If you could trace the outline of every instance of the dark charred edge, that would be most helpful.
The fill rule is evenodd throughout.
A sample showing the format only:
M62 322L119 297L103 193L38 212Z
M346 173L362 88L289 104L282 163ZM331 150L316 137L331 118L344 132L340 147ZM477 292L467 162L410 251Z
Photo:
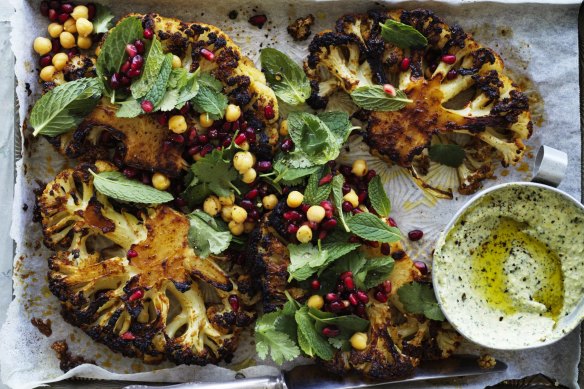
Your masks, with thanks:
M309 45L309 55L307 60L308 68L315 69L318 63L318 55L321 48L326 48L332 46L339 46L353 44L362 45L361 41L356 36L341 34L330 31L326 31L320 33L315 36Z
M212 277L209 277L202 272L198 270L192 270L189 272L192 277L196 278L212 286L217 289L224 291L229 292L233 290L233 284L226 275L227 283L223 283L215 281Z
M89 364L97 364L92 360L88 360L81 356L72 355L68 348L68 343L64 340L59 341L55 342L50 347L55 351L60 362L59 366L61 370L65 373L74 368L80 365L88 363Z
M287 30L288 34L292 37L294 41L302 41L307 39L311 34L311 27L314 23L315 17L311 14L306 15L308 16L301 17L297 19L288 25Z
M329 98L326 96L319 96L319 86L318 81L314 80L310 80L311 92L310 96L306 101L307 104L314 109L324 109L328 104Z
M208 364L215 364L223 360L229 360L232 358L234 350L237 345L236 341L230 340L226 341L223 346L218 346L216 355L207 345L200 353L195 352L194 350L183 345L175 342L175 339L166 338L165 355L171 361L177 364L196 365L204 366Z
M97 76L95 65L92 59L85 55L78 55L71 58L63 70L65 81L72 81L77 80L83 78L93 78Z

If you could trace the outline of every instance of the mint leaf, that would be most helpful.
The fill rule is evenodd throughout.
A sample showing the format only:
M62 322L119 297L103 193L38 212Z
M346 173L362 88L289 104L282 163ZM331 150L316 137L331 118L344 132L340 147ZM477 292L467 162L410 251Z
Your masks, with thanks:
M212 217L200 210L196 210L188 215L190 226L188 236L189 243L196 253L202 258L206 258L211 254L219 254L228 248L232 238L232 236L228 229L222 228L213 217Z
M381 34L385 41L392 43L403 49L414 48L420 48L425 47L428 43L426 37L413 27L409 25L391 19L387 19L384 24L379 23L381 27Z
M167 87L168 82L172 69L172 54L167 54L163 57L163 61L158 74L150 88L140 101L148 100L158 109L164 97Z
M288 248L290 255L290 265L288 266L289 278L301 281L308 279L313 274L326 262L328 253L324 250L321 251L316 247L309 243L296 245L294 244L289 244Z
M332 325L336 325L341 331L345 331L351 335L355 332L362 332L367 330L370 324L370 322L355 315L346 315L338 316L333 313L317 310L313 308L309 308L308 313L311 318L315 320L315 326L318 331L322 331L323 328Z
M310 95L311 91L310 84L304 72L301 67L285 54L273 48L266 48L261 50L260 59L262 69L270 86L278 98L286 103L293 105L303 104Z
M456 144L436 144L429 147L428 152L430 160L454 168L458 167L462 164L465 157L465 153L464 149L460 146Z
M336 158L339 154L342 141L335 137L323 121L316 116L305 112L292 112L288 117L288 126L289 134L295 145L295 149L294 154L300 153L308 159L312 164L317 165L323 164Z
M319 186L320 179L325 175L330 173L330 169L324 166L320 170L320 172L312 174L309 178L308 183L304 192L304 202L311 205L317 205L324 200L328 198L331 191L331 186L330 182Z
M191 171L196 179L196 184L206 183L209 190L219 196L229 196L234 188L232 181L238 178L238 173L231 165L230 161L223 160L223 150L216 150L216 149L192 165L191 166Z
M111 27L114 16L109 7L104 6L100 4L95 4L96 9L96 13L94 19L92 20L93 24L93 33L98 34L102 33L106 33L109 29Z
M288 334L277 329L278 323L282 318L282 311L275 311L261 316L256 322L255 328L256 350L260 358L265 359L269 353L271 357L277 364L281 364L285 361L292 360L300 355L300 350Z
M201 83L198 92L192 101L195 110L201 113L207 113L211 119L216 120L223 118L224 113L228 103L227 96L219 92L215 91L205 84Z
M351 232L364 239L375 242L388 243L399 241L401 238L400 232L398 228L388 226L387 224L378 217L370 213L360 213L351 217L348 223Z
M428 319L440 321L445 320L445 317L438 304L431 286L415 282L403 285L397 290L397 293L401 302L407 311L416 314L424 314Z
M285 156L283 157L276 157L275 162L273 168L276 171L277 175L276 179L274 181L278 182L281 181L285 184L290 185L295 185L299 184L303 182L303 178L312 174L316 172L320 169L320 166L313 166L306 168L295 168L287 165L288 161Z
M320 120L324 122L331 132L339 139L340 139L340 143L344 143L348 138L352 130L353 130L359 127L353 127L352 123L350 122L348 113L339 111L333 111L321 113L317 115Z
M382 217L388 217L391 210L391 204L389 199L382 184L380 176L376 176L368 183L368 192L370 201L372 206L378 214Z
M144 63L141 75L138 79L132 82L131 88L132 95L135 99L139 99L145 96L154 86L156 84L160 74L165 57L161 43L154 35L153 38L148 45L146 49Z
M373 85L369 86L360 86L351 93L351 97L354 103L363 109L375 111L396 111L404 107L408 104L412 102L403 91L396 89L396 96L393 97L386 93L381 85Z
M143 31L142 24L139 17L131 16L124 19L115 26L106 36L96 63L96 69L99 80L103 82L107 91L111 91L107 80L113 73L118 72L121 66L128 57L125 48L127 44L132 43L136 40L143 38Z
M367 259L354 277L358 288L366 290L377 286L389 278L394 266L394 261L392 257L374 257Z
M199 83L202 87L206 87L214 92L219 93L222 91L223 87L222 83L210 74L208 73L201 73L199 77Z
M33 135L39 135L56 136L67 132L77 126L84 118L97 104L102 94L101 83L95 78L82 78L58 86L45 94L35 104L31 112L29 123L34 129Z
M119 107L116 113L116 117L125 118L133 118L138 116L144 113L139 102L134 99L130 98L129 99L119 103Z
M307 355L311 356L315 355L324 360L332 360L334 353L332 347L324 336L315 329L315 321L309 314L308 307L304 306L295 313L295 319L298 325L298 337L299 343L302 349Z
M135 203L150 204L159 204L168 202L174 199L170 193L153 188L140 182L129 179L121 173L116 171L103 172L96 174L90 170L94 178L93 183L94 187L101 193L108 197L113 198L117 200Z
M332 263L339 258L343 257L345 255L350 253L362 245L360 243L338 242L334 242L328 243L328 237L327 239L327 243L322 244L321 250L327 251L327 258L326 262L322 264L321 268L319 269L319 273Z
M333 177L332 184L332 188L334 204L340 221L344 228L346 232L351 231L346 221L342 208L343 198L342 187L344 183L344 177L340 174Z

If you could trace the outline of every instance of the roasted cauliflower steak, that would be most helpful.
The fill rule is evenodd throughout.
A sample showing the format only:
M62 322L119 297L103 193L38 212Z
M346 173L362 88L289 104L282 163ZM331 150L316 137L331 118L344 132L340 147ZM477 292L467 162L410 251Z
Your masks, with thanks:
M497 159L504 166L517 163L523 156L525 149L524 141L532 135L532 126L528 98L506 74L502 60L494 51L479 44L458 26L449 26L428 10L418 9L413 11L399 10L374 10L364 14L346 15L338 20L334 31L324 31L315 36L309 47L310 53L304 64L305 71L311 81L312 93L309 102L314 108L324 108L333 92L340 90L349 93L362 86L390 83L398 87L413 101L400 110L389 112L373 111L369 113L364 140L370 146L372 153L410 170L413 176L430 188L431 181L423 169L418 169L419 161L433 143L457 144L465 150L466 157L457 170L459 192L465 194L476 192L484 178L492 177ZM424 49L402 49L383 40L380 27L388 18L412 26L427 38L428 44ZM452 197L451 188L435 188L435 194L442 197Z
M142 358L146 362L158 362L166 358L178 364L194 364L203 365L229 359L237 346L240 329L253 321L255 315L244 303L236 282L211 258L204 259L197 256L187 241L189 222L186 216L166 206L162 205L131 212L114 205L93 187L93 173L115 170L114 165L100 161L94 164L85 163L76 168L62 171L45 188L38 198L45 244L56 252L49 260L49 289L61 301L62 314L67 321L79 327L95 340L126 356Z

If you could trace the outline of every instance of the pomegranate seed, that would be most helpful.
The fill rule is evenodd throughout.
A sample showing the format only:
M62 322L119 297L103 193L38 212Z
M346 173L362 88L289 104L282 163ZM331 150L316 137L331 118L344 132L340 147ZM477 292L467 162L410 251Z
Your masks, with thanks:
M240 206L249 211L255 207L251 199L242 199L240 203Z
M172 142L179 144L183 144L184 142L184 137L180 134L176 134L174 133L170 135L169 138Z
M136 56L137 54L137 49L135 45L131 44L127 44L125 48L125 50L129 57L132 58Z
M326 175L320 179L318 185L321 186L331 182L333 177L333 175L332 174L328 174Z
M188 154L192 156L197 154L200 153L200 152L202 148L201 146L194 146L188 149Z
M345 182L342 187L342 189L343 195L344 195L350 192L351 190L351 186L347 183Z
M134 258L138 256L138 253L133 249L129 249L127 252L127 258Z
M88 19L90 20L94 19L96 12L96 6L92 3L88 3L90 4L86 4L86 6L88 9Z
M136 169L129 167L128 167L124 169L123 172L124 175L129 178L134 178L136 177L138 172L137 171Z
M414 266L419 270L421 274L425 275L428 273L428 269L427 264L421 261L414 261Z
M350 271L346 271L342 273L341 273L339 277L339 279L343 280L347 277L352 277L353 275L354 274Z
M133 78L138 77L141 73L142 72L138 69L130 69L127 74L129 76L127 77Z
M382 243L381 246L380 250L382 254L387 256L388 255L390 254L390 245L387 243Z
M207 144L208 142L208 136L204 134L202 134L198 136L198 142L201 144Z
M368 195L369 194L365 191L363 191L359 193L358 196L359 203L363 203L367 197Z
M390 294L392 290L392 284L390 280L385 280L382 284L381 286L383 290L386 294Z
M217 139L219 136L218 130L214 128L211 128L207 133L210 139Z
M78 48L74 47L74 48L69 49L67 53L68 57L69 60L73 58L74 57L79 54L79 52Z
M308 204L302 204L301 207L301 211L305 214L307 213L310 208L310 205Z
M49 6L51 9L58 10L60 9L60 1L58 0L51 0L49 4Z
M264 114L265 118L269 120L274 118L275 116L273 108L271 105L268 105L264 107Z
M358 301L359 302L357 297L356 294L353 293L349 295L348 298L349 303L354 306L358 305Z
M141 107L144 112L149 113L154 109L154 106L152 102L148 100L145 100L141 102Z
M135 336L129 331L126 332L119 337L124 340L134 340L135 338Z
M318 239L322 241L322 240L326 239L326 238L328 234L329 233L325 230L322 230L319 232Z
M255 208L248 211L248 216L252 219L254 220L258 220L260 217L260 215L257 209L256 210Z
M382 303L383 303L387 302L388 298L388 297L385 293L381 291L377 291L374 296L376 300Z
M402 71L406 71L409 69L410 63L411 62L410 58L406 57L404 58L403 58L400 64L400 70Z
M408 232L408 238L412 241L416 241L420 240L423 236L423 231L417 229Z
M239 309L239 300L237 296L235 295L230 295L228 298L228 300L230 304L233 311L237 312Z
M297 221L302 219L302 218L301 214L296 211L288 211L283 214L283 218L287 220Z
M324 211L331 210L331 211L333 210L333 206L331 202L326 200L320 202L320 206L324 208L326 210Z
M143 36L144 38L149 40L153 38L154 34L153 30L150 28L145 28L143 32Z
M197 138L197 132L195 128L193 126L191 129L190 127L188 134L188 138L189 142L195 142Z
M347 277L343 279L343 282L345 286L348 290L353 290L355 287L354 281L352 277Z
M41 67L45 67L51 65L52 61L52 55L50 54L48 54L43 56L39 59L39 63Z
M445 56L444 54L441 58L442 61L447 64L453 64L455 63L457 59L455 55L447 54Z
M144 295L144 291L142 289L138 289L132 293L128 299L129 302L133 302L133 301L141 299Z
M253 200L258 197L259 191L259 190L255 188L251 190L245 195L245 197L246 199Z
M392 227L396 227L398 226L396 222L393 218L389 217L388 220L390 226Z
M457 74L458 74L456 69L452 69L447 73L446 77L448 80L452 80L452 79L456 78Z
M356 296L359 301L364 304L368 303L369 299L368 295L363 291L360 290L356 292Z
M396 90L394 86L390 84L384 84L383 87L384 92L390 96L393 97L397 96L396 95Z
M207 154L212 151L214 147L213 146L212 144L206 144L201 151L200 155L203 157Z
M260 172L265 172L271 170L272 166L272 163L269 161L261 161L257 163L256 170Z
M355 310L355 314L360 317L364 317L366 313L366 308L364 304L358 304L358 305Z
M214 61L215 57L215 54L209 50L208 50L204 48L202 49L201 49L200 53L206 60L210 61Z
M316 231L318 228L318 223L309 221L305 221L307 222L303 222L302 225L308 225L311 230Z
M120 68L120 72L122 73L126 73L130 68L131 67L131 63L130 60L127 60Z
M236 145L240 145L247 141L247 138L245 134L243 133L239 133L236 137L234 142Z
M345 165L341 165L339 168L339 170L344 176L348 176L352 174L351 172L353 167Z
M112 89L115 89L119 88L120 84L119 75L118 73L114 73L111 78L110 81L110 85Z
M391 255L394 260L400 260L404 258L405 256L405 252L401 250L394 252Z
M299 229L299 227L297 225L291 224L287 226L287 232L290 234L296 234L296 233Z
M315 279L313 280L312 280L310 285L312 290L319 290L321 285L319 280Z
M54 9L49 9L48 12L48 16L50 21L52 22L56 22L58 19L58 14L56 10Z
M145 50L145 46L143 41L138 39L134 42L134 46L136 47L138 54L143 54Z
M339 296L335 293L332 293L332 292L325 295L325 300L329 302L334 302L339 300Z
M142 68L144 61L143 57L140 55L138 54L132 58L131 64L130 68L133 70L137 70Z
M323 222L321 225L323 229L329 231L335 228L337 225L338 224L336 219L332 219L332 218Z
M150 175L146 172L143 172L141 179L142 183L146 184L150 184L151 183L151 179Z
M344 309L344 305L342 302L338 301L334 301L329 304L329 310L334 313L336 313L341 311Z
M66 13L62 13L58 15L58 21L62 24L64 23L69 19L70 15Z
M248 21L250 24L261 29L263 26L267 21L267 16L263 14L258 14L260 15L255 15L249 18Z
M342 204L342 210L345 212L350 212L354 210L354 209L353 205L349 202L348 201L344 201Z
M348 241L351 243L358 243L360 242L360 238L354 235L350 237Z
M366 176L365 175L365 180L368 184L376 175L376 171L374 170L369 170Z
M67 14L71 14L73 11L73 5L70 3L65 3L60 5L60 11Z
M180 197L178 197L174 200L174 204L178 207L180 208L185 206L187 205L187 201L184 199Z
M281 146L281 150L284 152L289 152L293 150L294 146L293 141L289 138L287 138L283 140Z
M58 53L61 48L60 42L59 38L52 38L51 41L52 46L51 51L54 53Z
M48 16L49 12L49 3L46 1L42 1L40 4L40 11L41 15L46 16Z

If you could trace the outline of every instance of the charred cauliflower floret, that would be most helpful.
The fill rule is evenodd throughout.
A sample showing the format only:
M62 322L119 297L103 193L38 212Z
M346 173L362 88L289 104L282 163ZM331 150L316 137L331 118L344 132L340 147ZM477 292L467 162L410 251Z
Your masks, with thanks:
M147 208L143 212L133 213L114 207L107 197L95 190L90 170L96 173L115 169L111 164L98 161L95 165L85 164L75 169L64 170L46 187L38 199L41 214L45 244L57 252L49 259L49 288L62 304L62 313L66 320L82 329L94 339L127 356L142 358L145 362L157 362L166 358L178 364L200 364L214 363L230 358L237 345L240 328L250 323L255 317L242 302L237 284L211 258L203 259L196 255L186 240L190 223L185 216L166 206Z
M495 52L478 44L458 26L450 27L428 10L371 11L367 14L343 16L337 23L335 31L325 31L316 35L309 47L310 53L305 63L305 71L311 81L312 93L309 103L315 108L324 108L330 95L338 90L350 93L360 86L390 83L402 90L412 102L400 110L391 112L370 112L364 139L374 154L409 169L413 175L431 189L431 179L412 167L420 162L415 160L432 144L435 135L440 135L445 143L464 143L466 152L471 147L478 147L481 151L468 153L463 164L458 170L458 188L461 193L472 193L480 187L481 180L491 176L497 159L504 166L517 163L522 157L525 149L523 142L531 136L532 126L527 97L505 73L503 62ZM424 49L401 49L383 40L380 27L388 18L412 26L427 38L428 44ZM436 193L446 197L452 197L451 188L434 188ZM488 147L487 153L482 144Z
M288 25L287 30L290 36L296 41L301 41L305 40L310 36L311 32L311 27L314 23L315 17L311 14L306 15L308 16L298 18L292 22Z

